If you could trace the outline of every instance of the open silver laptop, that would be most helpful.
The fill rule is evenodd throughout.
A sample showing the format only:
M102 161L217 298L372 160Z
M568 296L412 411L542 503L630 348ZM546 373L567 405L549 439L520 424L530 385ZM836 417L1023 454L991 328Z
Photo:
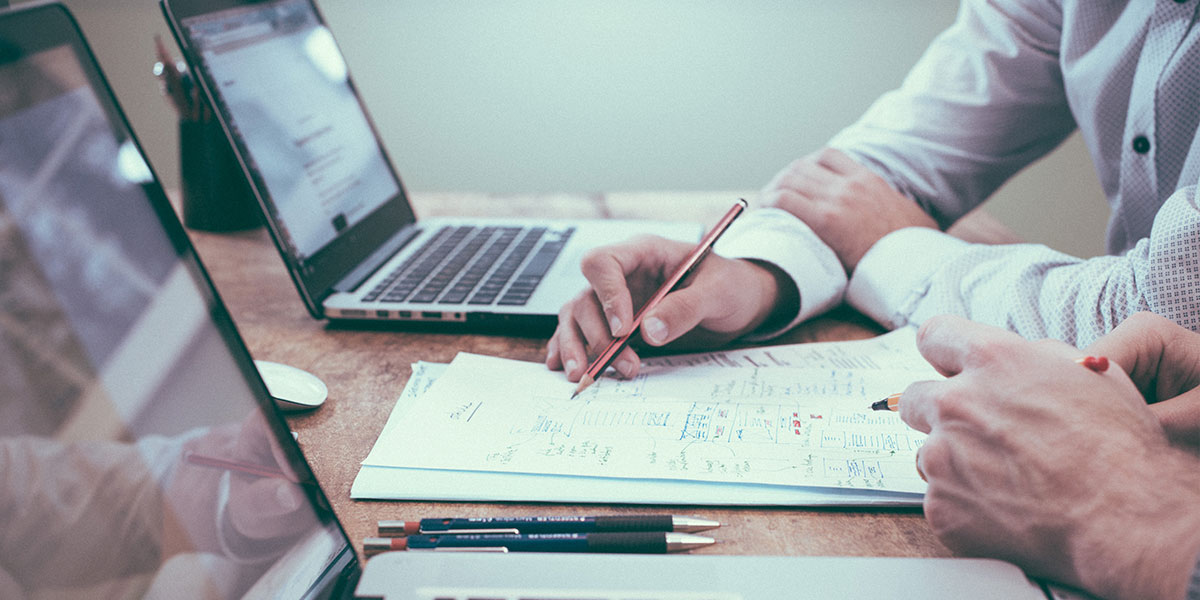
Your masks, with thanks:
M195 77L210 98L260 201L267 224L305 302L314 316L335 319L396 319L410 321L527 325L552 325L561 306L586 286L578 266L586 250L646 232L696 242L703 231L698 223L587 220L583 221L437 218L418 221L350 77L338 45L311 0L162 0L162 7Z
M0 466L0 598L346 598L430 599L517 598L678 600L859 597L886 598L1044 598L1040 590L1012 566L998 561L780 557L391 553L371 558L365 571L281 416L159 185L74 21L60 4L36 4L0 12Z

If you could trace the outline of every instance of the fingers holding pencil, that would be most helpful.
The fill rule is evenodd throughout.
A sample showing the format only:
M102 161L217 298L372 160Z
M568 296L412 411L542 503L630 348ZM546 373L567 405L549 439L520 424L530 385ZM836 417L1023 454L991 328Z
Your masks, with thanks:
M637 373L638 356L627 344L610 358L603 351L623 336L650 346L673 345L683 346L720 344L758 327L770 316L782 296L780 276L765 265L713 255L698 256L693 270L685 269L676 285L669 285L672 275L676 275L696 252L696 245L648 237L594 250L584 262L584 273L591 287L561 310L558 327L548 344L546 364L549 368L565 370L569 381L579 381L590 370L596 377L603 371L583 368L597 365L597 356L612 359L609 363L624 377ZM640 317L633 310L642 306Z
M1085 356L1073 360L1074 363L1094 372L1099 373L1103 373L1109 368L1110 362L1105 356ZM895 393L873 403L868 407L873 411L889 411L896 412L900 410L900 401L903 395L900 393Z
M670 272L634 316L627 332L612 340L592 362L582 377L579 385L572 398L598 378L626 347L633 335L639 328L643 328L643 337L652 343L666 343L668 332L665 325L657 315L647 318L648 314L656 310L668 295L681 287L684 281L712 251L716 242L728 229L736 218L746 210L747 204L744 199L739 199L701 240ZM612 329L621 330L625 326L619 321L609 323Z

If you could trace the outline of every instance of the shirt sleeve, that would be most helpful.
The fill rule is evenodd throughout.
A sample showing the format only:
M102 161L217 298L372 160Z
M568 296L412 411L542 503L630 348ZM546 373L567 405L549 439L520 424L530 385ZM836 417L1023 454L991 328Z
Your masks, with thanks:
M1083 347L1108 331L1134 312L1150 310L1195 331L1200 331L1200 209L1195 185L1175 192L1157 213L1151 233L1123 255L1080 259L1034 244L991 245L967 243L931 229L911 228L890 233L868 251L853 274L846 290L847 302L888 328L920 323L934 315L950 313L1012 330L1030 339L1052 337Z
M897 189L919 203L944 229L980 203L1020 169L1052 150L1076 128L1066 99L1059 62L1062 16L1057 3L1025 0L964 0L955 23L933 41L898 89L881 96L858 121L835 136L828 145L842 151L871 168Z
M836 255L807 225L790 213L778 208L763 208L748 213L736 221L713 248L715 252L726 257L752 260L767 263L781 270L796 287L799 299L798 311L783 326L769 330L757 331L746 337L757 340L768 339L783 333L805 320L819 315L842 302L847 279L844 269Z

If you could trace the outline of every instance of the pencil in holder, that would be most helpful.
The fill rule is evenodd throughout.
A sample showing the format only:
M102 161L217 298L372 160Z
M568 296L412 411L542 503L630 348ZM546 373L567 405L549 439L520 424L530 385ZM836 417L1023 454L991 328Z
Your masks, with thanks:
M198 230L214 232L238 231L255 228L262 224L257 202L241 168L219 123L210 116L198 119L180 119L179 127L182 211L185 226Z

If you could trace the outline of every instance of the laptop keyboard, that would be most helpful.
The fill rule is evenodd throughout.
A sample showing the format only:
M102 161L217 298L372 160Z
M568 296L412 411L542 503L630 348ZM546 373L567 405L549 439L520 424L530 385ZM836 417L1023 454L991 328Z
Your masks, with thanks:
M448 226L440 229L417 250L363 297L363 302L408 302L417 304L522 306L527 302L575 230L552 231L545 227L502 227Z

